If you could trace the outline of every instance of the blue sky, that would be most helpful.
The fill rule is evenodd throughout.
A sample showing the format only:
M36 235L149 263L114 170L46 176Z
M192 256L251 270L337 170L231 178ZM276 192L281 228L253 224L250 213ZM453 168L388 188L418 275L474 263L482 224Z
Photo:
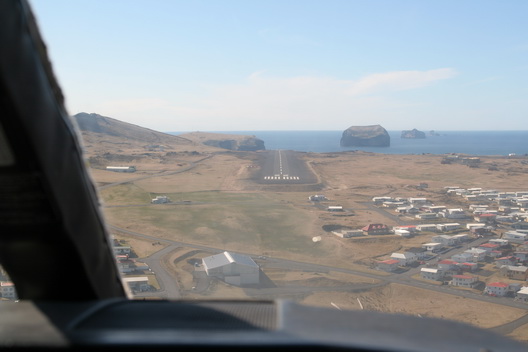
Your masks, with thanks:
M388 130L419 128L425 130L528 130L528 0L511 1L459 0L455 1L297 0L236 1L118 0L30 0L51 56L55 71L65 93L69 113L94 112L161 131L312 130L343 130L353 125L380 124Z

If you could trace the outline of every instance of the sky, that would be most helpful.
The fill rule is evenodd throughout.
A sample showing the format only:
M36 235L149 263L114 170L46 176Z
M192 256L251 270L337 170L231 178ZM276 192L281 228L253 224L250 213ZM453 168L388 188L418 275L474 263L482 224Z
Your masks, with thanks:
M160 131L342 130L348 127L379 124L388 130L417 129L426 130L528 130L528 0L444 0L440 1L408 0L264 0L181 1L176 0L30 0L45 41L70 114L81 112L96 113Z

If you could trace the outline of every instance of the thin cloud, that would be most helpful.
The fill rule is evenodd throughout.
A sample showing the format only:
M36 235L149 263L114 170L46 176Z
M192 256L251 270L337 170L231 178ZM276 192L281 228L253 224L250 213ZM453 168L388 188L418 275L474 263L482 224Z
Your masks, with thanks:
M370 94L391 91L400 91L420 88L432 84L437 81L452 78L457 74L455 70L451 68L442 68L426 71L396 71L384 73L379 73L370 75L363 78L358 81L353 83L351 89L348 90L348 94L353 95Z
M127 110L129 118L134 117L134 124L139 119L141 114L149 111L150 115L147 120L150 128L175 131L190 130L251 130L266 129L270 130L293 129L331 129L341 126L345 128L352 124L369 124L390 122L401 113L421 104L421 101L404 101L393 98L387 92L420 88L454 76L455 72L451 69L437 69L428 71L400 71L370 75L357 80L343 80L325 76L270 77L261 72L252 73L243 84L222 85L211 87L204 94L182 102L157 99L130 100L107 102L103 110L122 113Z

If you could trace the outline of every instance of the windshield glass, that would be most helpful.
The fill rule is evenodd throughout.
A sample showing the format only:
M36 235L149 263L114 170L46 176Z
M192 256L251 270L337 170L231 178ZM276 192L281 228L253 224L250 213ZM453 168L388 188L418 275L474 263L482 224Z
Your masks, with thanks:
M527 117L528 46L525 1L261 1L64 1L31 1L72 118L77 122L82 136L87 163L102 200L118 266L135 298L212 298L267 299L286 298L305 304L341 309L363 309L457 320L528 341L528 266L528 138Z

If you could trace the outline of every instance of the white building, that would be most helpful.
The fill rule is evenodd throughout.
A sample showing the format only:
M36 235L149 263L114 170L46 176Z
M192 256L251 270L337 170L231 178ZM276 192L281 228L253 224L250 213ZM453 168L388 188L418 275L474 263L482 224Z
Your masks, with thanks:
M428 280L432 280L437 281L441 280L444 276L444 272L442 270L434 268L421 268L421 278Z
M502 238L509 241L509 242L518 243L522 243L528 240L528 234L523 233L515 231L509 231L505 233L504 234Z
M422 245L422 248L425 248L427 251L432 252L436 252L443 248L443 245L440 243L434 242L432 243L427 243Z
M131 292L144 292L149 290L150 286L148 281L148 277L144 276L142 277L126 277L122 279L125 284L133 291Z
M313 195L308 198L311 201L325 201L328 199L323 195Z
M151 203L154 204L162 204L169 203L170 201L170 199L166 196L157 196L151 200Z
M416 224L416 229L419 231L436 232L438 232L438 228L437 228L436 224L418 224L417 226Z
M466 215L463 209L446 209L448 210L443 213L445 218L454 219L462 219L466 218Z
M431 240L432 242L441 243L445 246L451 246L455 244L456 243L456 239L452 238L452 236L446 235L436 235L438 236L433 236Z
M222 279L227 283L238 286L258 284L260 273L259 266L255 263L251 257L230 252L225 252L207 257L202 259L203 266L207 274L208 275Z
M417 256L413 253L405 252L407 253L392 253L391 258L391 259L399 261L400 265L405 266L411 265L417 261Z
M453 275L451 280L450 283L452 286L465 287L472 288L478 281L478 277L467 275Z
M515 299L516 300L524 302L528 302L528 287L522 287L517 293Z
M501 282L491 282L493 283L488 283L485 288L484 293L493 296L497 296L501 297L506 295L509 289L509 284Z
M364 237L364 232L361 230L345 230L343 231L332 231L333 234L341 238Z

